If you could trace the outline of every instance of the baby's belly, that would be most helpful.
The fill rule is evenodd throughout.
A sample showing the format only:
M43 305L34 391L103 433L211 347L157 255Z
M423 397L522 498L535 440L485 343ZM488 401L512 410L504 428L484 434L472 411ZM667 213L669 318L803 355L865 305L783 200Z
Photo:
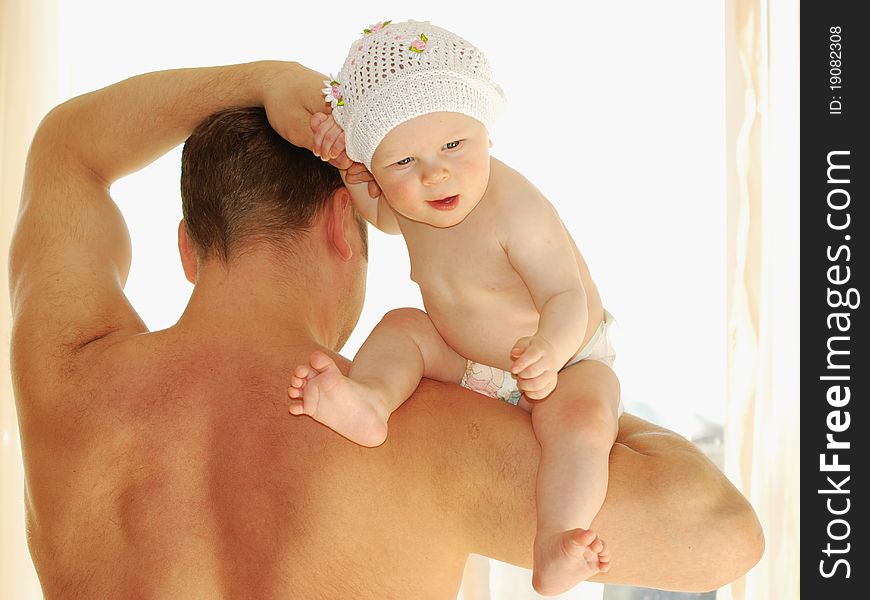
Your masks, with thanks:
M423 295L425 308L443 339L460 355L476 362L508 370L511 364L510 350L519 338L532 335L537 331L539 315L529 298L514 298L512 303L502 292L480 292L470 297L438 297Z

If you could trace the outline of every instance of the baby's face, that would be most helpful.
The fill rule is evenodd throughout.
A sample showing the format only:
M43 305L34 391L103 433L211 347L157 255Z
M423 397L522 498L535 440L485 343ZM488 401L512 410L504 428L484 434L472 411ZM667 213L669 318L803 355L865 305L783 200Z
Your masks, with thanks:
M392 208L407 218L439 227L449 227L460 223L477 205L486 191L490 173L489 138L485 126L475 119L459 113L440 112L424 115L402 123L387 134L374 153L371 170Z

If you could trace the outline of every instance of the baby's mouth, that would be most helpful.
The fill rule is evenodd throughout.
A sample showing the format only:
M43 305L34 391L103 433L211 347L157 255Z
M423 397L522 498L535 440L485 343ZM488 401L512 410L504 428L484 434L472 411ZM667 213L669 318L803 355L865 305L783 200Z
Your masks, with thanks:
M458 206L459 199L459 195L454 195L448 197L437 200L427 201L429 205L438 210L450 210Z

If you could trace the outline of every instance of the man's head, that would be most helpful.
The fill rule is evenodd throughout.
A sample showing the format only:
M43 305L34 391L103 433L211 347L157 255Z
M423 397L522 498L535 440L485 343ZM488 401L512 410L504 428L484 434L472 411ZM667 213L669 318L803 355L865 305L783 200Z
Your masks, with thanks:
M311 229L317 216L343 184L337 170L308 151L290 144L270 127L264 108L251 107L221 111L211 116L198 126L185 143L182 158L181 193L185 230L201 261L216 258L225 262L252 244L267 244L280 253L292 253L303 235ZM360 226L365 253L366 233L364 223L360 220Z
M364 299L367 262L367 226L355 209L336 169L313 155L310 151L290 144L271 128L263 108L237 108L216 113L200 124L186 141L182 156L181 192L184 218L179 228L179 247L186 277L199 286L206 271L224 275L237 269L247 275L255 272L265 286L294 280L291 289L304 291L298 298L287 293L287 286L279 293L283 308L292 313L306 312L296 301L315 307L318 327L326 332L322 343L337 350L344 344L359 318ZM258 269L261 264L270 264L278 280ZM221 268L207 269L212 262ZM258 293L265 297L263 287Z

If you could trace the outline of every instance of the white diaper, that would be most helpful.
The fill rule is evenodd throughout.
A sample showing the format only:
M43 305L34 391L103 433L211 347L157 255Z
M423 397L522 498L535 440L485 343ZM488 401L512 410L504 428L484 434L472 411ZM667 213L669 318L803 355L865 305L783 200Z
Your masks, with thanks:
M494 398L498 398L510 404L517 405L523 393L518 389L515 376L511 373L498 368L480 364L469 360L466 365L466 369L460 383L463 387ZM612 336L609 332L615 322L614 318L608 311L604 309L604 318L588 343L564 366L563 370L584 360L596 360L603 363L612 368L616 357ZM620 400L618 414L622 414L623 408Z

